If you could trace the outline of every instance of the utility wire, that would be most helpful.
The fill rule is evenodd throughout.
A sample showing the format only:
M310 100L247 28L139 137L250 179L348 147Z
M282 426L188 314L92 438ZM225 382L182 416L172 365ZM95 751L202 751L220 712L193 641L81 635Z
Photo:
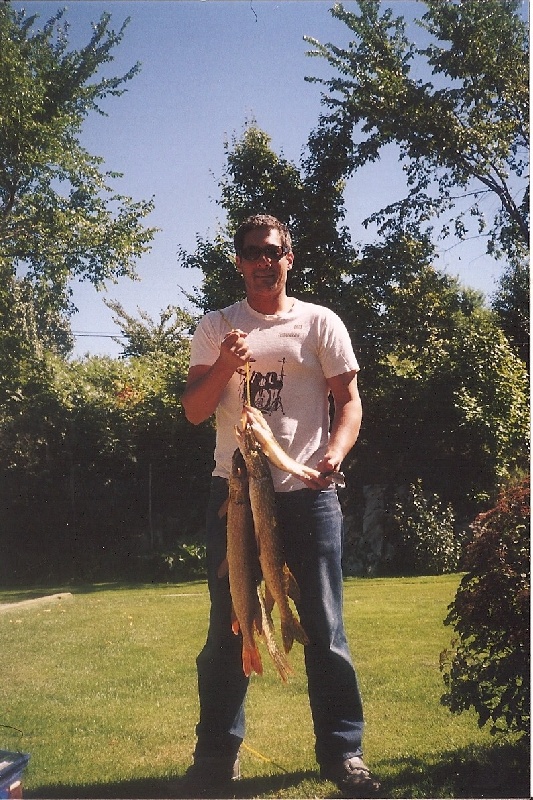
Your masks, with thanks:
M76 337L81 337L104 338L127 338L125 334L121 333L112 334L110 333L86 332L72 331L72 335Z

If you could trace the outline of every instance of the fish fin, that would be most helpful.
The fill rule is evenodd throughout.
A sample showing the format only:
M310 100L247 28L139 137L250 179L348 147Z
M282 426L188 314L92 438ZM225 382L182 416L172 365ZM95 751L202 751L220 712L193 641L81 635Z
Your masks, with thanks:
M232 605L231 614L231 626L232 632L236 635L238 635L240 631L240 624L235 612L235 611Z
M262 619L260 614L259 614L255 617L254 622L254 628L256 632L259 636L263 636L263 626Z
M292 670L285 656L279 649L275 640L271 616L266 610L264 597L262 595L260 586L258 584L257 592L261 609L262 619L262 636L269 654L272 659L281 678L284 683L288 682L288 677L292 674Z
M221 563L217 571L217 576L220 580L220 578L224 578L229 572L229 567L227 558L224 558L224 559Z
M294 637L298 642L304 646L308 645L310 642L309 638L306 633L301 624L296 618L293 618L294 632Z
M274 598L271 592L265 583L265 593L264 598L265 608L267 612L270 619L275 602Z
M229 504L229 496L223 503L220 508L218 512L218 518L222 518L227 515L227 512Z
M284 650L287 655L290 652L293 646L294 640L294 633L292 624L287 624L282 621L281 626L281 631Z
M242 662L244 674L249 677L253 671L260 675L263 675L263 667L259 651L256 645L247 648L243 643L242 656Z
M290 570L286 564L285 564L283 568L285 584L286 594L296 603L298 603L300 599L300 590L297 582L295 578Z
M291 617L287 619L282 620L281 629L283 644L285 653L289 653L295 640L304 646L309 644L309 639L301 624L291 611Z

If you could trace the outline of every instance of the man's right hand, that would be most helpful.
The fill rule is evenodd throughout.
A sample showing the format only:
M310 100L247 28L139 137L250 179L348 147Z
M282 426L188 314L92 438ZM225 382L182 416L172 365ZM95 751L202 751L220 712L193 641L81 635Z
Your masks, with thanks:
M253 361L252 353L246 340L248 334L238 329L235 329L226 334L222 341L220 349L220 358L223 363L228 366L233 366L234 371L247 363L245 362Z

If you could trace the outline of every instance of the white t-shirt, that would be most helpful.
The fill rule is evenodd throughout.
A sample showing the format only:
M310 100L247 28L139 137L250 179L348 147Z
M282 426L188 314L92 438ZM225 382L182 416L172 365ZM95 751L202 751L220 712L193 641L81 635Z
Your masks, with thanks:
M329 435L329 412L327 379L359 368L346 327L337 315L325 307L296 300L288 313L276 315L263 315L251 308L245 299L219 311L208 312L201 320L192 338L190 366L211 365L218 359L222 339L232 329L240 329L248 334L247 341L255 359L250 365L250 404L261 410L280 445L295 460L314 468L326 452ZM215 476L229 478L232 455L236 447L235 426L239 422L246 397L246 374L243 368L234 373L224 391L216 411ZM275 491L285 492L303 489L304 485L299 479L271 465Z

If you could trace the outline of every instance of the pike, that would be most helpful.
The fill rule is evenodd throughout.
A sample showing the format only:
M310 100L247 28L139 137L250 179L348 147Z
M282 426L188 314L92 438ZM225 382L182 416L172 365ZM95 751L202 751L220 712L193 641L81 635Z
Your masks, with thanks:
M236 449L232 459L232 467L229 482L229 500L227 508L227 561L233 609L236 618L232 624L232 630L237 635L240 629L242 637L242 664L245 675L249 677L252 671L262 675L263 668L260 654L254 636L255 630L263 636L267 649L283 681L286 682L291 671L286 659L277 646L274 636L271 619L266 609L260 586L261 576L251 508L248 490L248 477L245 463L240 450Z
M248 488L260 564L267 591L277 605L280 615L283 646L286 653L290 651L295 639L305 646L310 642L299 621L295 616L288 601L291 583L296 584L284 561L275 504L274 488L268 460L258 443L251 427L243 416L243 429L236 426L235 430L238 442L248 473Z
M278 468L303 480L307 478L317 479L327 477L341 488L345 487L345 478L342 472L336 471L321 473L314 469L298 462L287 454L275 438L273 432L259 409L246 405L243 412L243 428L245 419L253 432L255 439L270 462Z
M253 520L248 495L248 482L243 458L237 448L232 459L232 468L229 480L229 501L227 507L227 559L230 589L234 611L237 621L232 624L233 633L237 634L240 628L242 639L242 661L244 674L249 676L252 670L261 675L263 670L260 654L254 639L254 627L260 624L261 612L256 587L259 576L257 572L258 557L253 530Z

